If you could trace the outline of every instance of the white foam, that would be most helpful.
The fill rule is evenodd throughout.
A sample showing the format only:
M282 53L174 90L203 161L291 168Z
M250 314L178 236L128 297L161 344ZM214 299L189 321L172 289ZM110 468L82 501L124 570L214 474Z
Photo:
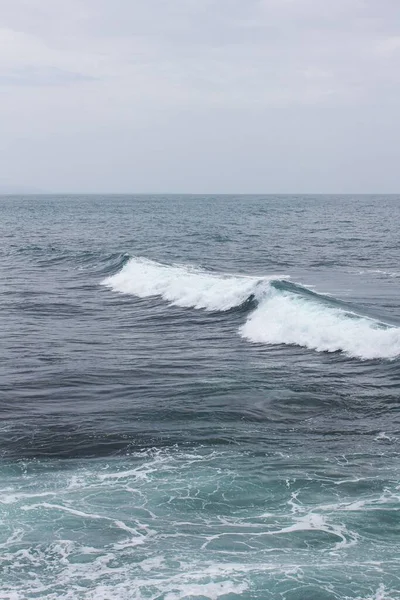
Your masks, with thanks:
M220 582L211 582L206 584L192 583L187 583L181 587L179 591L170 592L165 596L165 600L184 600L185 598L196 597L203 597L212 600L216 600L222 596L235 595L240 595L247 591L249 586L246 582L238 584L230 581L224 581Z
M56 494L53 492L46 492L38 493L40 492L32 493L28 493L16 492L3 494L1 489L0 494L0 504L11 504L19 502L20 500L24 500L32 498L46 497L50 496L54 496Z
M278 289L270 283L284 277L251 277L223 274L214 274L199 269L183 266L169 266L141 258L133 258L116 274L101 282L115 291L140 297L159 296L174 305L212 311L225 311L241 305L252 296L260 303L240 329L241 336L252 342L275 345L279 344L296 345L322 352L342 351L348 356L363 359L392 359L400 355L400 328L389 327L369 318L350 314L341 309L321 301L316 297L305 297L298 293Z
M53 509L68 513L75 516L95 520L104 520L112 523L115 527L124 531L134 536L130 543L134 543L135 546L143 543L145 535L137 530L130 527L120 520L114 519L107 516L91 513L87 513L76 509L61 505L44 502L43 503L24 506L21 506L22 510L29 511L40 509L42 508L47 509Z
M381 441L392 442L396 440L397 438L394 436L387 435L386 432L380 432L374 439L374 441Z
M358 536L353 532L348 532L345 526L337 524L328 523L327 519L322 515L314 513L309 513L295 518L295 522L288 526L275 531L269 531L264 535L278 535L296 532L311 531L320 531L332 535L339 539L335 546L335 550L347 546L352 546L356 544Z
M396 600L400 597L398 593L399 592L387 591L385 587L382 583L374 593L373 591L373 595L366 598L358 598L355 600Z
M294 294L272 290L269 294L249 317L246 323L241 327L240 332L243 337L253 342L269 344L281 344L296 345L319 351L331 352L342 351L349 356L363 359L394 358L400 354L400 328L384 327L376 321L363 317L351 316L341 310L313 300L309 300Z
M159 296L174 305L212 311L224 311L240 305L256 292L258 285L262 279L253 277L226 275L215 275L202 270L183 266L169 266L145 259L139 258L132 258L122 269L119 273L104 280L103 284L118 292L142 297Z
M387 271L379 269L366 269L368 270L364 270L358 271L358 274L374 274L386 276L393 278L397 278L400 277L400 273L395 271Z

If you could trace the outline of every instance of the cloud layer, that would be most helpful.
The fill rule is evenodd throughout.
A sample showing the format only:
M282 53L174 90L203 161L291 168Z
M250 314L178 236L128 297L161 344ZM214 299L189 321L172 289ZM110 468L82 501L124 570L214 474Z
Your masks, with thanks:
M169 192L400 192L399 164L400 38L400 12L397 0L336 0L330 3L313 0L88 0L0 0L0 68L1 182L64 191Z

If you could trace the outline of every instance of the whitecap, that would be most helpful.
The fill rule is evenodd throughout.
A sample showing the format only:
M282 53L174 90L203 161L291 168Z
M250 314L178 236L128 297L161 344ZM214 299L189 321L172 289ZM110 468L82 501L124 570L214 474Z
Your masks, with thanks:
M269 345L295 345L321 352L342 352L348 356L361 359L392 359L400 355L400 328L394 327L346 309L344 305L317 293L310 294L306 285L289 287L281 285L286 276L260 277L209 272L198 268L179 265L166 265L142 258L132 258L118 273L105 279L102 284L117 292L134 295L141 298L158 296L173 305L210 311L226 311L242 305L251 298L258 304L239 331L241 336L251 342Z

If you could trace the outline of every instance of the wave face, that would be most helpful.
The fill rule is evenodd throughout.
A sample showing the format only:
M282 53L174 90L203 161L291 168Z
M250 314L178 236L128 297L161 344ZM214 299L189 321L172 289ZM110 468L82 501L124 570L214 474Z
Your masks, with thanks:
M321 352L342 352L351 357L363 359L392 359L400 355L400 329L345 309L343 304L331 298L317 294L304 287L287 282L287 277L253 277L223 274L214 274L200 269L177 265L171 266L140 258L132 258L118 273L105 279L102 283L115 291L142 297L158 296L174 305L212 311L226 311L242 305L253 298L257 304L255 310L249 314L246 321L240 328L239 332L242 337L252 342L273 345L283 344L300 346Z

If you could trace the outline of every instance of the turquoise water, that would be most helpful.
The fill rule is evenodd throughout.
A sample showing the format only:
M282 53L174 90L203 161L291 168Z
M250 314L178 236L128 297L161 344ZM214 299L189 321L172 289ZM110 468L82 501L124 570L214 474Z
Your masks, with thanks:
M400 301L399 241L400 197L178 197L1 197L1 363L0 599L12 600L31 598L55 600L195 599L394 600L400 599L400 413L399 409Z

